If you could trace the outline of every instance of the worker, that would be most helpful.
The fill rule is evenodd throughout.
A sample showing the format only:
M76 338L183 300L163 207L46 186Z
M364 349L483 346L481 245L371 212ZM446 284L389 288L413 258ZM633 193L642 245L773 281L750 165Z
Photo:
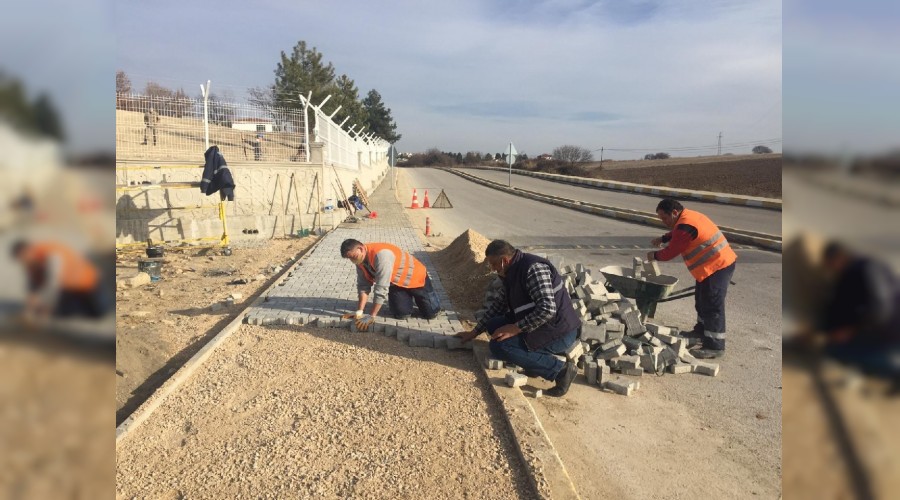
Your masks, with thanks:
M493 357L522 367L525 374L555 382L555 386L546 392L549 396L560 397L566 394L578 371L575 361L562 362L555 355L564 355L574 345L581 322L574 309L563 281L554 266L546 259L520 251L504 240L494 240L486 248L485 255L490 268L502 279L503 286L481 320L469 331L455 334L464 341L469 341L486 331L490 336L489 348Z
M102 317L110 308L110 302L102 290L99 270L87 259L66 245L56 242L31 243L20 239L12 245L12 256L24 266L26 272L29 292L25 302L24 321L30 325L41 324L51 317L70 317L74 316L97 318Z
M418 259L394 245L387 243L363 243L354 239L347 239L342 242L340 251L342 256L357 265L357 288L359 300L357 311L343 315L343 319L354 319L359 331L368 331L387 299L390 311L396 319L406 320L412 315L414 302L421 317L425 319L433 319L442 311L440 300L434 289L426 268ZM369 295L374 295L372 308L368 315L364 313Z
M666 248L647 253L647 261L667 261L681 255L687 268L696 281L695 292L695 305L697 321L692 331L684 335L700 342L700 348L692 352L693 356L702 359L718 358L724 355L726 344L726 326L725 303L728 286L734 273L737 256L717 226L705 215L697 211L686 209L676 200L667 197L659 202L656 209L657 216L670 231L662 236L651 241L652 245L658 247L665 243Z
M148 145L148 132L152 132L153 145L157 145L157 126L160 120L160 118L154 107L150 107L149 111L145 111L143 117L145 125L144 134L144 138L142 145Z
M833 358L848 364L855 365L865 372L875 375L892 377L896 383L900 378L900 282L887 265L875 259L860 255L838 242L831 242L824 248L823 263L826 271L835 279L833 293L823 308L819 328L826 335L826 353Z

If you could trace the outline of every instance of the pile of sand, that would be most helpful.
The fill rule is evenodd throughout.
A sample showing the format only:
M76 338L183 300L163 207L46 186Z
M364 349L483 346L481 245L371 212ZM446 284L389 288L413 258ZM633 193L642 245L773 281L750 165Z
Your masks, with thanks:
M491 240L472 230L467 230L459 236L447 247L431 255L431 259L438 270L444 286L451 298L457 311L464 313L464 317L473 317L472 313L481 307L486 287L495 277L484 262L485 250Z

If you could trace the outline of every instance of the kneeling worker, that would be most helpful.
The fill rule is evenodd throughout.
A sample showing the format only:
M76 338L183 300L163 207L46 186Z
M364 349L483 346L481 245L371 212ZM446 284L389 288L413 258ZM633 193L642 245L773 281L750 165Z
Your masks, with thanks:
M111 301L104 296L99 270L88 260L64 244L53 242L30 243L25 241L16 241L12 247L12 254L25 268L27 275L29 292L25 306L25 321L32 325L42 323L51 317L61 318L74 316L81 317L99 318L111 309Z
M387 298L389 309L396 319L406 319L411 317L414 302L421 316L426 319L434 319L441 311L440 300L433 288L430 278L424 265L410 254L389 243L363 243L354 239L346 239L341 246L341 256L353 262L357 267L357 285L359 300L357 312L343 315L343 319L355 319L359 330L367 332ZM371 293L374 295L372 311L367 315L364 314L365 305Z
M491 336L489 346L493 357L521 366L527 376L538 376L557 384L545 394L557 397L565 395L578 372L574 361L563 362L554 355L564 355L575 342L581 320L576 314L564 283L557 270L546 259L519 251L503 240L493 240L484 251L489 265L501 278L504 285L496 299L488 308L484 316L473 329L456 335L464 341L471 340L486 330Z

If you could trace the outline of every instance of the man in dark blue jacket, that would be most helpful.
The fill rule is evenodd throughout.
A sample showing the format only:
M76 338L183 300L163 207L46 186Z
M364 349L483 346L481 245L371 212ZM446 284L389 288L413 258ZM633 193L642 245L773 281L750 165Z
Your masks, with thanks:
M523 368L526 375L539 377L556 382L555 386L547 391L547 395L558 397L565 395L578 372L574 361L562 362L555 355L563 355L574 345L581 322L574 310L563 280L550 262L537 256L519 251L503 240L493 240L485 251L487 261L493 271L497 272L504 284L496 300L490 305L481 321L470 331L456 334L465 341L471 340L486 330L491 336L489 345L493 358L510 362Z

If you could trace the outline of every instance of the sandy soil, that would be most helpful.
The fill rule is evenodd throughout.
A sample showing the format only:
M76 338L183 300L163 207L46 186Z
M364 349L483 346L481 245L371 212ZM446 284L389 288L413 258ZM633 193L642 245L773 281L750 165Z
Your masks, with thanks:
M534 498L503 417L470 353L411 348L388 337L309 327L268 328L245 325L222 345L188 382L117 450L117 498L249 497L384 498Z
M220 329L229 322L267 286L276 275L273 271L302 253L314 243L315 236L301 239L270 240L250 247L234 248L232 256L223 256L216 251L171 249L166 252L162 272L163 280L135 289L125 289L117 291L116 374L116 420L118 425ZM138 259L145 256L142 252L119 256L116 269L118 279L137 273ZM209 309L213 303L223 301L233 293L243 294L232 307L216 311ZM229 284L236 279L245 279L247 284Z
M682 158L667 160L604 163L603 170L591 172L594 177L610 180L660 186L681 188L775 198L782 198L782 158L780 154L756 155L716 160L717 156L693 159Z

